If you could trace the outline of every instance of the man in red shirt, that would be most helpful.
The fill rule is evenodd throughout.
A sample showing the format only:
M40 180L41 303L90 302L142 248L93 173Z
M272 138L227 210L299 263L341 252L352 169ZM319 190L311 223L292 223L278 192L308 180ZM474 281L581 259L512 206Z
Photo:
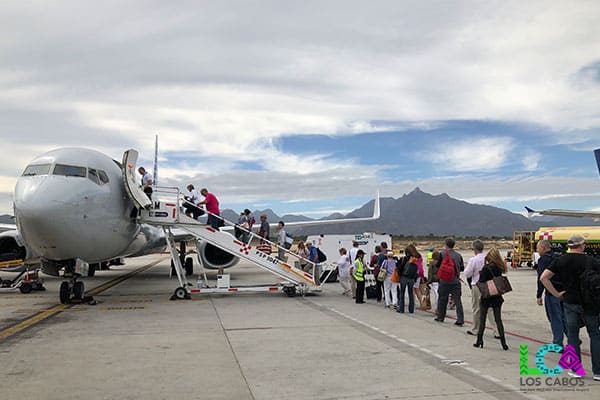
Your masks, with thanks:
M221 224L221 218L219 218L220 213L219 206L219 202L215 195L208 192L207 188L202 188L200 192L205 199L197 204L200 205L205 205L208 212L207 224L214 228L214 229L218 229Z

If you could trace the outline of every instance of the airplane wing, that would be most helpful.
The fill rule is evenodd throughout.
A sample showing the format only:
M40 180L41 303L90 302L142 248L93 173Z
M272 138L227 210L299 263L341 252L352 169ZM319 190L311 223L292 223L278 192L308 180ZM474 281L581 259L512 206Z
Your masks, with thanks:
M525 206L529 217L537 215L542 215L561 216L583 218L592 218L596 220L600 220L600 212L596 211L587 211L569 210L553 209L538 211ZM600 148L594 150L594 153L599 173L600 173Z
M537 215L565 216L569 217L588 218L600 219L600 212L590 211L566 210L557 209L541 210L534 210L526 206L525 208L527 211L529 217Z
M8 231L12 230L16 230L17 229L16 225L12 224L0 224L0 232Z
M375 199L373 215L369 217L347 218L324 220L297 221L295 222L285 222L285 227L296 227L300 226L304 227L309 226L316 226L341 223L359 222L364 221L369 221L376 220L380 218L380 197L378 191ZM221 228L221 230L233 230L233 226L226 226ZM269 223L269 227L277 227L278 222L273 222Z

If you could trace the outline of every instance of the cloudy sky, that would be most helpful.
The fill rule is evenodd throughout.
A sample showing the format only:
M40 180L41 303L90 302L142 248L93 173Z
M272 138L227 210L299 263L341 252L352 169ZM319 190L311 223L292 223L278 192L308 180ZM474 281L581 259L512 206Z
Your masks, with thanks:
M382 196L398 197L417 186L433 195L445 192L459 199L521 211L524 205L541 208L600 209L600 181L591 150L600 147L600 4L596 1L267 1L3 1L0 16L0 214L11 212L14 183L29 161L40 153L62 146L93 147L119 160L125 148L138 148L144 165L152 165L154 135L158 133L160 150L159 184L206 186L220 198L223 208L271 208L279 214L298 213L319 217L334 211L348 212L371 199L379 188Z

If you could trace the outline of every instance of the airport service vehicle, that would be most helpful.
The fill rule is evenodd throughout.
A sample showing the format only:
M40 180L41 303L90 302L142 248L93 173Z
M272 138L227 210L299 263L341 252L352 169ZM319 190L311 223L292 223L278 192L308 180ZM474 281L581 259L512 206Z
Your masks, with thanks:
M513 250L507 254L507 261L510 262L513 268L526 266L536 268L537 262L539 255L535 251L537 243L541 240L547 240L550 242L552 249L555 253L565 253L568 249L567 244L569 237L574 234L580 234L586 239L585 253L596 257L600 257L600 226L572 226L570 227L540 227L538 231L515 231L513 235Z
M512 268L523 267L521 266L533 267L536 261L535 256L535 232L531 231L513 231L513 243L512 250L507 253L506 261L511 264Z
M586 242L585 251L587 254L598 257L600 256L600 226L574 226L570 227L540 227L539 230L534 233L536 243L541 240L548 240L552 246L553 251L562 253L567 251L567 242L570 236L574 234L579 234L583 236Z
M370 258L375 251L375 246L380 245L382 241L388 244L388 250L392 250L392 237L391 235L366 232L361 234L354 234L312 235L308 236L306 242L310 241L313 245L321 250L327 257L327 261L322 266L322 276L333 270L329 277L328 281L335 282L337 278L336 263L339 257L339 249L343 247L349 252L352 247L354 241L358 242L359 246L365 253L365 260L370 260Z
M20 273L14 279L10 280L4 280L0 278L0 291L13 291L18 290L23 294L29 293L33 290L45 290L45 287L43 285L43 280L39 276L39 269L33 271L25 270Z

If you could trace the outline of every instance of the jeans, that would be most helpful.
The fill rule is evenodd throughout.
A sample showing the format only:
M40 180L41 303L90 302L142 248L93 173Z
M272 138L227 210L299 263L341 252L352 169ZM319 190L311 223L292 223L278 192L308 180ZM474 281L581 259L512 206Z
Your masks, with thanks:
M405 292L408 287L408 296L409 300L408 309L409 313L414 313L414 293L413 288L415 281L414 279L410 279L405 277L401 277L400 288L400 296L398 300L399 304L398 305L398 312L403 313L404 311L405 299Z
M220 225L220 217L218 216L209 214L207 218L207 224L209 225L216 230L218 230Z
M574 347L580 360L581 360L581 355L579 334L582 318L585 324L590 340L590 345L593 375L600 375L600 316L596 313L584 312L583 307L577 304L563 303L565 320L567 331L567 342Z
M544 303L547 317L550 323L553 337L552 343L563 346L563 339L566 332L564 317L563 303L561 299L555 297L550 294L545 293Z
M462 290L461 289L461 284L458 280L455 282L440 282L439 287L438 312L438 316L437 319L443 321L446 316L446 313L449 297L451 293L456 304L457 324L464 324L464 312L461 299Z

